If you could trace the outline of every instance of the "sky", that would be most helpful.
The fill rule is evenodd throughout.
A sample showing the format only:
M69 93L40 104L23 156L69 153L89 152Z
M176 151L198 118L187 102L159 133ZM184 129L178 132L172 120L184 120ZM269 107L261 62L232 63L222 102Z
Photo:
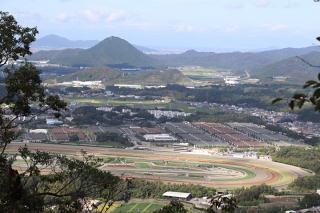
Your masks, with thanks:
M127 40L131 43L159 49L184 50L191 49L206 51L243 51L248 50L252 51L272 48L295 47L311 46L317 44L316 37L320 36L320 3L316 3L312 0L0 0L1 9L15 16L19 23L25 26L38 26L39 33L38 38L50 34L56 34L74 40L102 40L110 36L117 36Z

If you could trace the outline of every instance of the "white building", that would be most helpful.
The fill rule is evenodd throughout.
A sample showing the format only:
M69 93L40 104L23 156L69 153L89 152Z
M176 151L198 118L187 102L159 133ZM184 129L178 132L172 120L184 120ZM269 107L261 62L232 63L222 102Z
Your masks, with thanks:
M75 87L88 87L92 89L102 89L104 88L104 84L103 86L102 81L70 81L72 82L67 82L59 83L56 85Z
M145 140L150 141L176 141L177 139L175 137L171 136L168 134L147 134L143 136Z
M124 88L139 89L143 89L142 85L133 85L119 84L114 84L115 87Z
M225 84L230 85L234 85L239 84L239 81L240 77L236 76L228 76L224 78Z
M33 129L35 130L30 130L30 133L41 134L39 133L47 134L48 132L48 130L46 129Z
M59 125L63 124L63 122L56 119L46 119L46 124L51 125Z
M154 117L158 119L159 118L163 116L166 117L170 118L179 117L186 117L191 115L191 113L188 113L176 111L170 111L154 110L148 110L149 113L153 115L154 115Z
M111 112L113 109L113 107L99 107L95 109L99 111Z
M189 193L185 193L179 192L167 191L169 192L165 192L162 196L166 198L175 199L186 200L190 200L192 197L193 196Z

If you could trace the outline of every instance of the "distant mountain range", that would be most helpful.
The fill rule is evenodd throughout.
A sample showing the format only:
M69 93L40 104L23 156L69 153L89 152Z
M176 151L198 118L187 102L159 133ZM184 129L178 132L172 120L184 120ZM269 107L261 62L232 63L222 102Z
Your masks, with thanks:
M130 74L115 70L111 68L107 67L96 67L94 68L86 69L78 72L59 77L55 79L50 79L46 82L53 83L58 83L68 81L80 80L81 81L92 81L101 80L105 85L124 84L129 84L152 85L163 85L181 83L191 83L192 81L181 73L180 71L172 69L170 70L154 70L146 72L142 72L137 74Z
M89 48L95 45L100 41L96 40L77 40L75 41L67 39L67 38L51 34L53 35L48 35L44 37L38 39L33 43L31 47L33 48L42 49L50 49L48 50L56 49L75 48Z
M32 42L32 47L33 49L42 50L60 50L70 48L78 48L85 49L90 48L99 43L101 41L97 40L71 40L67 38L58 35L52 34L40 38L38 39L33 43ZM154 53L159 51L158 50L138 45L132 45L134 46L139 50L146 53L150 52Z
M249 69L262 66L295 56L303 55L315 51L320 51L320 46L311 46L313 47L299 48L289 48L259 52L255 53L245 52L217 53L213 52L200 52L193 50L189 50L181 54L155 55L150 56L156 59L169 66L178 66L193 65L209 67L222 68L235 70L244 69Z
M251 77L258 78L271 78L275 76L286 76L293 80L300 81L308 79L320 70L312 68L296 58L295 56L301 56L312 63L319 64L320 54L320 46L314 46L303 48L289 48L252 53L250 52L232 52L228 53L200 52L194 50L190 50L180 54L154 55L148 55L137 49L137 47L122 39L117 37L109 37L102 41L87 49L78 49L80 48L57 50L43 51L39 51L33 54L30 58L32 60L49 60L51 63L79 67L101 67L105 66L118 67L125 67L156 68L161 69L166 67L183 66L189 65L228 69L237 73L241 73L245 70L251 73ZM64 42L67 43L66 39L54 36L49 36L46 40L56 41L61 41L58 46ZM146 78L147 76L138 75L136 76Z
M254 68L250 70L251 76L254 78L258 78L263 79L270 78L278 76L284 76L289 78L290 82L301 83L305 82L306 80L315 79L317 75L320 71L320 68L312 67L307 64L300 59L296 57L291 57L286 59L279 61L260 67ZM304 55L299 56L309 63L320 66L320 52L312 52Z
M159 64L156 59L154 59L140 51L128 42L120 38L116 37L109 37L92 47L88 49L67 49L61 50L41 51L34 53L31 57L32 60L38 60L40 59L45 60L45 59L50 61L50 63L65 65L69 66L96 67L102 66L123 65L139 67L153 67Z

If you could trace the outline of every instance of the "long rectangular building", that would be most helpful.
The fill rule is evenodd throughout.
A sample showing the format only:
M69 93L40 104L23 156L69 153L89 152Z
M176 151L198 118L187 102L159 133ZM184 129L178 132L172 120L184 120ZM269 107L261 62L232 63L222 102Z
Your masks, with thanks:
M169 192L165 192L162 196L166 198L175 199L186 200L190 200L192 197L191 193L185 193L179 192L167 191Z

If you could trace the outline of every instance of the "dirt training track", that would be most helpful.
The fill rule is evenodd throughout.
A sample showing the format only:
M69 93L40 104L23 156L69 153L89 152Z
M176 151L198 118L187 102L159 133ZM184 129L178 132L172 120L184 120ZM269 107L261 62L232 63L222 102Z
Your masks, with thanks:
M155 175L142 175L145 173L135 173L139 169L132 169L133 174L129 168L125 173L120 173L117 168L101 167L101 169L109 170L119 176L127 178L139 178L149 180L159 180L168 182L185 183L198 184L210 186L217 188L235 188L245 186L259 185L264 183L280 189L285 188L295 179L302 176L308 176L312 174L300 168L293 166L270 161L250 159L226 157L219 156L187 154L183 153L158 151L143 151L124 149L115 149L99 147L66 145L50 144L28 144L29 149L72 155L76 155L80 154L82 149L88 153L88 154L102 157L104 156L151 160L160 160L174 162L181 162L193 164L196 163L202 163L226 166L236 169L241 169L247 171L247 178L242 178L234 179L226 177L218 180L216 179L210 180L206 179L202 180L195 180L183 178L158 177ZM13 143L8 146L8 151L15 151L24 144L20 143ZM145 172L157 173L158 172L147 168L146 167ZM255 175L249 176L248 172Z

